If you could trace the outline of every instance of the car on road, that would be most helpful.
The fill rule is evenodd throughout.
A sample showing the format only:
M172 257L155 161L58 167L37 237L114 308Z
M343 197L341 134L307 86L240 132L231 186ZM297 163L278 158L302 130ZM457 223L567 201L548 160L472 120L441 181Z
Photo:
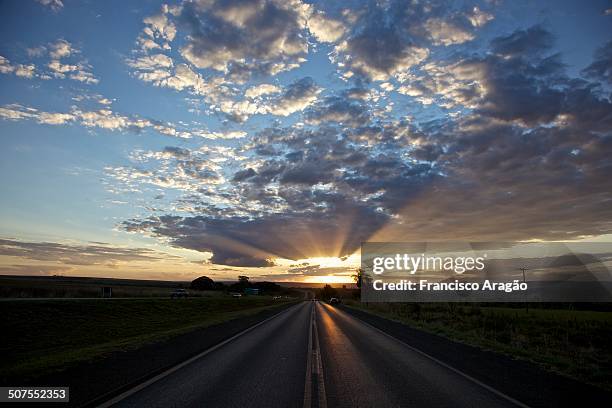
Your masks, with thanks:
M241 298L242 296L242 294L234 292L235 293L230 293L230 295L234 298Z
M340 302L341 301L337 298L335 297L331 297L329 303L332 304L339 304Z
M187 298L189 295L186 289L175 289L171 294L171 298L173 299L182 298Z

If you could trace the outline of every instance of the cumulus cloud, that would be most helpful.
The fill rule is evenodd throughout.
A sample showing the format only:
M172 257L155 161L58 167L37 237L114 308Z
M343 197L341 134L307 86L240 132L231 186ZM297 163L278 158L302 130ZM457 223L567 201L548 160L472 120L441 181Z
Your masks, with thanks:
M343 36L345 31L344 23L298 0L287 2L272 0L251 0L247 1L234 1L186 2L174 7L163 6L161 12L144 20L145 26L137 41L138 48L134 51L134 55L126 60L137 78L155 85L188 92L200 98L207 106L205 112L209 114L219 113L232 121L243 122L253 115L270 114L280 116L287 116L304 109L315 101L320 89L304 79L284 86L276 85L259 79L299 67L305 61L309 48L309 34L320 42L335 42ZM183 39L177 55L169 51L178 38ZM257 83L248 82L255 78Z
M336 123L349 126L358 127L364 125L371 119L369 111L367 107L363 102L354 100L341 96L330 96L315 106L307 112L305 118L308 124L313 124Z
M72 47L71 43L65 40L61 39L49 45L49 54L51 58L57 60L71 56L71 55L79 52L78 50Z
M0 73L6 74L13 73L19 77L31 79L36 78L47 80L53 77L62 79L67 77L73 80L88 84L97 84L100 80L95 77L91 71L92 67L86 62L82 60L71 63L67 63L61 62L67 58L71 58L80 53L80 50L74 48L70 42L61 39L46 46L40 46L26 49L28 57L38 59L48 54L50 59L45 68L41 67L37 67L34 63L20 64L12 65L7 58L0 56ZM46 67L49 71L44 71Z
M337 41L346 33L346 26L340 21L330 18L320 11L312 13L308 20L308 29L318 41L323 42L332 43Z
M141 166L151 161L158 162L158 166L150 168L136 167L107 167L106 171L108 175L128 187L133 189L143 184L159 187L187 191L198 191L200 183L218 184L224 181L222 176L219 172L220 166L199 152L177 147L170 146L159 152L144 152L135 157Z
M278 97L273 99L268 110L275 115L287 116L298 111L301 111L316 101L318 94L323 90L317 86L311 77L306 77L292 83L284 89L284 92Z
M345 62L350 68L352 73L358 73L374 80L386 80L391 76L408 69L424 60L429 54L428 49L417 45L405 38L403 33L396 27L385 27L382 21L373 20L359 32L338 47L339 52L345 55Z
M25 64L20 64L12 65L8 59L0 55L0 73L5 74L9 74L14 73L18 77L30 79L36 76L36 69L35 65L31 64L23 65Z
M305 25L300 1L279 2L263 0L251 1L222 1L192 2L184 3L179 17L188 34L187 43L180 49L183 57L198 68L209 68L219 71L225 72L235 63L245 64L257 70L263 70L270 73L288 68L299 62L298 57L304 55L308 49L307 41L302 35Z
M14 68L10 63L10 61L6 58L2 56L0 56L0 73L7 74L13 72Z
M245 92L245 96L248 98L254 98L270 94L279 93L281 89L277 86L270 84L262 84L248 88Z
M460 44L471 40L474 38L474 34L460 26L439 18L431 18L425 22L425 27L434 45L442 45L447 46L455 44Z
M475 31L493 19L493 15L475 7L470 10L458 10L446 2L427 3L416 3L407 8L400 0L374 4L370 4L362 9L353 13L352 29L335 48L336 60L345 78L364 78L377 81L386 81L399 75L404 75L417 65L427 60L433 46L448 46L465 43L475 38Z
M494 38L485 52L423 65L414 78L406 77L398 90L414 97L443 98L447 103L469 108L463 115L446 117L423 126L404 119L373 115L373 101L358 87L327 95L306 108L302 124L269 127L249 136L244 161L223 167L224 180L216 191L199 192L189 199L191 215L154 215L125 221L120 228L161 238L176 246L214 254L211 262L236 266L270 266L276 258L303 259L315 254L333 256L349 255L365 240L437 239L484 240L566 239L611 233L608 183L611 151L612 102L598 91L596 84L569 77L559 57L553 50L554 38L544 29L537 26ZM294 91L299 96L313 84L306 80ZM294 270L295 274L319 273L315 270ZM182 151L176 160L188 160ZM597 53L595 65L605 54ZM607 76L593 75L603 81Z

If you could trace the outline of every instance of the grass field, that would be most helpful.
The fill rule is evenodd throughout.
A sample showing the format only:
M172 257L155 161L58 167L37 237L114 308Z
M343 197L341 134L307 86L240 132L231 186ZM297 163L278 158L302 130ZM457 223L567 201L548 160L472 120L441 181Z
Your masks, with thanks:
M358 308L408 325L458 341L534 362L545 368L607 389L612 390L612 312L542 309L522 309L439 303L430 304L380 303L370 303L366 305L357 301L347 301L347 306Z
M0 276L0 298L93 298L101 296L102 287L112 287L114 297L167 297L176 288L189 288L189 282L156 281L121 279L74 277L44 276ZM191 295L200 295L195 292Z
M251 296L238 299L220 295L212 297L172 300L167 298L159 299L65 300L28 300L0 301L1 330L0 351L1 355L0 378L25 378L62 369L72 364L99 358L113 351L134 349L142 345L245 315L252 314L290 300L275 300L267 296Z

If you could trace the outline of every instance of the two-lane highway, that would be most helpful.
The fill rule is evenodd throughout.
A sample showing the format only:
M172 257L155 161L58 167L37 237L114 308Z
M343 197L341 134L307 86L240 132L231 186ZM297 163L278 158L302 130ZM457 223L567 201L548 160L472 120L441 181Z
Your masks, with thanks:
M446 366L342 311L329 305L316 302L303 302L274 317L208 353L112 400L105 406L137 407L401 407L515 407L520 404Z

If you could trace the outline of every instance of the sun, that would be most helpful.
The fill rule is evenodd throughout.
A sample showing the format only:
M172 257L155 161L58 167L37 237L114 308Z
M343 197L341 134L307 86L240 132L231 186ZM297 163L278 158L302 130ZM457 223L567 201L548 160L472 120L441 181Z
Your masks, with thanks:
M346 284L355 283L351 275L327 275L325 276L314 276L308 277L302 281L308 283L331 284Z

